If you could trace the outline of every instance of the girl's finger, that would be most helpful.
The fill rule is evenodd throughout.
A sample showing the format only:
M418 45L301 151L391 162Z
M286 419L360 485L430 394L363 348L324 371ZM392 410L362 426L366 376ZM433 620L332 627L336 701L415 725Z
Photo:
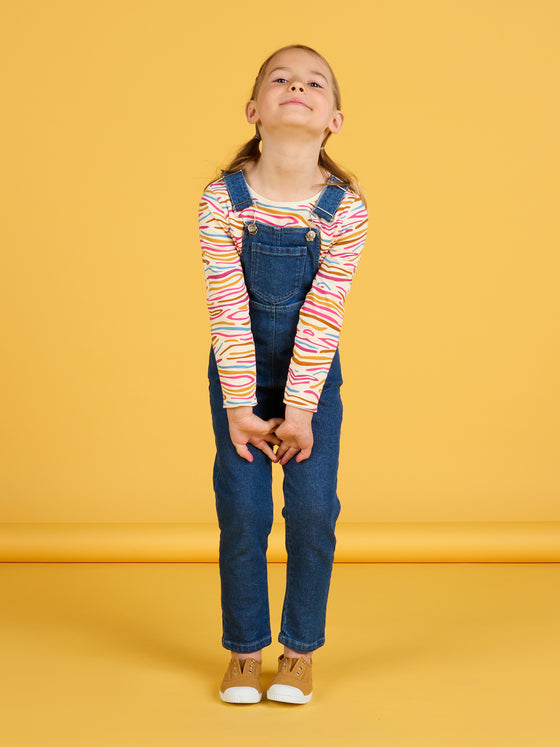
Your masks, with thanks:
M301 450L299 454L297 456L295 461L300 462L306 460L311 455L311 451L312 451L311 447L309 447Z
M267 426L269 429L269 431L273 431L277 428L284 422L282 418L272 418L267 421L265 421Z
M263 440L254 445L264 453L274 462L279 461L277 456L270 447L267 441Z
M278 457L279 461L289 449L290 448L286 443L281 441L279 447L276 452L276 456Z
M296 454L298 453L299 449L294 447L289 447L283 457L280 461L281 464L284 465Z
M235 448L239 456L245 459L249 462L253 462L253 457L248 449L246 444L235 444Z

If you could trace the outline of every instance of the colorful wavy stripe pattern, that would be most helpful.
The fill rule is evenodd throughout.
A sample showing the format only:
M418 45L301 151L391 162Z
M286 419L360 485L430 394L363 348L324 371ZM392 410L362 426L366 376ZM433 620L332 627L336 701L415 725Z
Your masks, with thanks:
M235 214L223 178L211 184L203 194L199 207L199 227L212 341L224 397L224 407L256 404L256 368L254 343L250 325L249 302L240 260L244 223L254 220L276 226L307 226L314 201L279 205L255 196L255 204ZM321 253L319 269L301 310L284 397L284 403L316 412L321 392L337 347L343 320L344 303L364 248L368 224L368 214L361 198L348 189L331 225L314 215L313 222L319 227L321 238Z

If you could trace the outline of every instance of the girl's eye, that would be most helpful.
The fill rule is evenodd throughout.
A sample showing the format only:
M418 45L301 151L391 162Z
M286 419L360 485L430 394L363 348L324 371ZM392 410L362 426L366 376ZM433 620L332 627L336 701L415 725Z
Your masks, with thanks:
M272 80L273 83L277 83L284 84L288 82L287 78L279 77L278 78ZM323 86L317 82L312 80L309 84L309 86L318 88L322 88Z

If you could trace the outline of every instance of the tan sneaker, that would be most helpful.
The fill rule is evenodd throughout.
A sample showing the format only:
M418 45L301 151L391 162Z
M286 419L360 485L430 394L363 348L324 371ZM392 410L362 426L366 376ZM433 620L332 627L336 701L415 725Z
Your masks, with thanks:
M279 666L278 671L267 691L267 699L296 704L304 704L310 702L312 695L312 665L302 657L296 658L291 658L280 655L278 662Z
M228 703L234 703L243 704L260 702L262 697L262 687L260 682L261 666L261 662L253 658L240 659L234 652L225 674L219 692L221 700Z

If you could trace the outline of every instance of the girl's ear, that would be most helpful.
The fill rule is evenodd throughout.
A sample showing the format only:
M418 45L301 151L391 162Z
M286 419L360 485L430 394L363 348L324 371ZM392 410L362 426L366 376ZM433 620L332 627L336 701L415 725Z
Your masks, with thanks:
M246 106L246 114L247 120L250 124L254 124L258 121L258 117L254 100L250 100Z
M342 126L344 120L344 116L341 111L337 110L330 123L327 130L335 134L339 132Z

